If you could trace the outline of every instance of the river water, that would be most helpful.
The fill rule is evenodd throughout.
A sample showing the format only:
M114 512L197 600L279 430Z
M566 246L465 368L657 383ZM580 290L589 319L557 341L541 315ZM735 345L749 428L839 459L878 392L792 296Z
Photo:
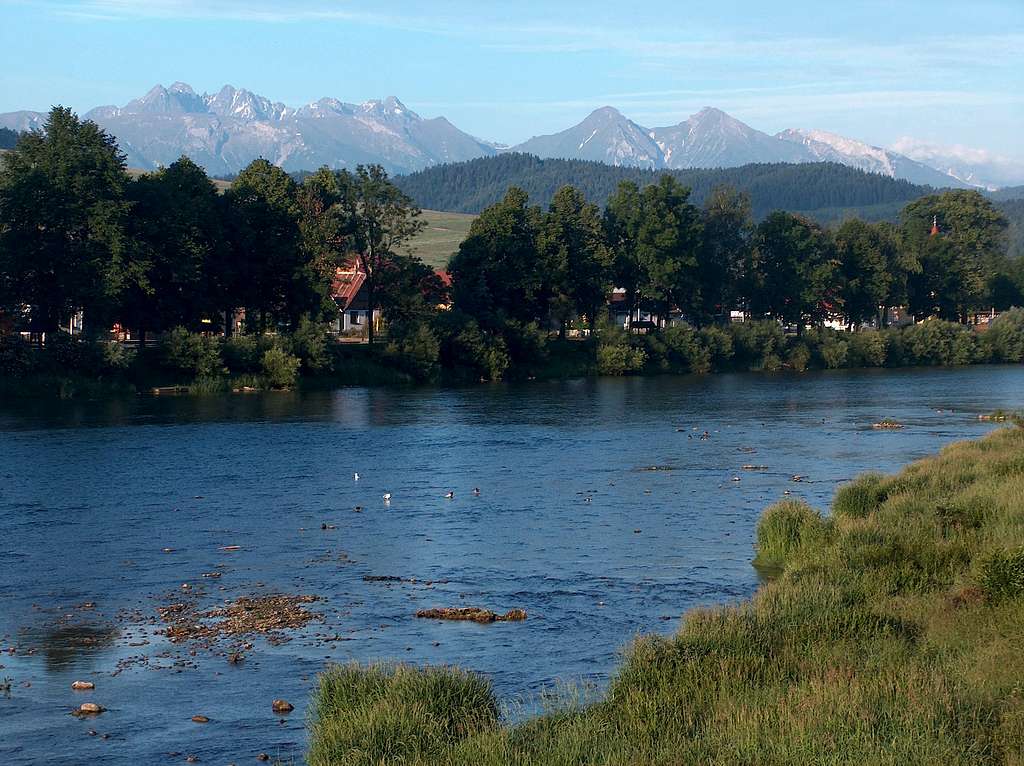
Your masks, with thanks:
M490 676L510 718L537 711L544 695L571 685L588 695L599 694L629 641L640 632L672 632L686 609L748 598L759 582L750 564L756 521L766 505L788 492L825 508L837 484L866 469L893 470L956 439L978 436L992 428L978 413L1024 406L1024 366L764 375L607 379L449 389L364 389L197 398L142 397L96 402L0 403L0 676L11 688L0 694L0 764L172 764L194 755L203 763L255 763L259 753L290 764L304 760L306 707L317 675L329 662L388 660L458 665ZM307 608L322 618L271 642L256 636L239 664L226 661L226 647L168 642L156 610L185 598L203 608L266 593L318 596ZM527 610L527 621L481 625L416 619L415 611L437 605ZM76 718L69 713L86 700L108 709L96 718ZM900 431L874 431L869 425L886 416L906 424ZM296 706L289 716L271 712L276 697ZM74 680L92 681L95 691L71 691ZM416 582L367 581L364 577L397 577Z

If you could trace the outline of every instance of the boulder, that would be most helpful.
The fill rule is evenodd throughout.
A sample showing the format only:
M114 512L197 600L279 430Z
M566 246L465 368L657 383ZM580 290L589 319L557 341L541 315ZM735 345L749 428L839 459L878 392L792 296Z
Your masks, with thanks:
M210 719L203 715L195 715L191 717L192 722L203 724L208 723Z
M73 690L77 690L81 691L86 690L91 690L95 689L95 685L93 682L76 680L72 683L71 687Z
M525 620L527 615L524 609L513 609L503 615L499 615L492 611L475 607L464 607L462 608L438 608L421 610L417 611L415 617L420 618L437 619L457 621L471 621L483 624L504 621L518 621Z
M282 699L275 699L272 703L272 711L275 713L288 713L294 710L294 707L288 702Z

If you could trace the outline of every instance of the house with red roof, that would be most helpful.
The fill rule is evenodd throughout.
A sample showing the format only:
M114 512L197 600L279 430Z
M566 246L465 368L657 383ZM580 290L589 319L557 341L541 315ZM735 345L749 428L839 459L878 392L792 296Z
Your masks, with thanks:
M337 267L330 294L340 313L333 324L335 333L345 336L363 336L367 334L371 318L366 287L366 274L357 259L353 258L347 264ZM381 322L380 309L374 309L372 319L375 331L379 331Z

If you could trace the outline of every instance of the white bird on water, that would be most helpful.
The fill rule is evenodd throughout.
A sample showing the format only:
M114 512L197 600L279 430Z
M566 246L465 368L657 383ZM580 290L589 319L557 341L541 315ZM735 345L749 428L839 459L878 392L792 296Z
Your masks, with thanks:
M445 496L446 499L453 499L454 497L454 493L453 491L449 491Z
M385 503L391 502L390 501L392 496L391 493L387 492L382 495L382 497Z
M354 481L358 481L360 478L360 476L358 472L353 473L353 477Z

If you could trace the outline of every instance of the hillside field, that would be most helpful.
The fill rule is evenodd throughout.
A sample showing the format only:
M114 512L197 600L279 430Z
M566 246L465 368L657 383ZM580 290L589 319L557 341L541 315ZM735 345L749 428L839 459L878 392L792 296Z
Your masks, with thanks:
M429 267L440 270L445 269L451 257L458 249L459 245L466 236L472 222L477 217L472 214L442 212L431 210L423 210L421 218L427 223L426 228L414 239L410 248L413 254L420 257Z

